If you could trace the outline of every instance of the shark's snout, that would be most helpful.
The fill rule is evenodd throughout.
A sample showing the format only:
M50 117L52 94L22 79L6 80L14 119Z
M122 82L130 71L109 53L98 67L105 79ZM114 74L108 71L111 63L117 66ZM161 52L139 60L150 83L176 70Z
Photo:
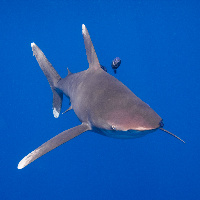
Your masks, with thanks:
M155 112L151 113L151 115L147 113L143 114L135 114L134 112L130 112L127 110L115 110L107 116L107 121L111 127L115 127L116 130L126 131L128 130L147 131L156 129L162 127L164 125L161 118Z

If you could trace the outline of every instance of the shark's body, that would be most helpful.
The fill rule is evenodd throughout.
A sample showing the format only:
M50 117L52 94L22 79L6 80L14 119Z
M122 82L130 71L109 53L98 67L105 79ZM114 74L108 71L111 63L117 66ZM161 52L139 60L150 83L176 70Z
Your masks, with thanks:
M56 118L59 116L62 104L63 94L67 96L70 99L71 105L68 110L73 109L82 124L61 133L45 143L29 154L21 160L18 166L18 170L29 164L41 156L62 144L86 131L93 131L110 137L119 138L134 138L141 137L160 128L162 130L163 123L161 117L122 83L102 69L100 65L91 40L85 25L82 25L82 32L84 40L89 67L87 70L77 73L69 73L66 77L62 79L47 59L43 53L35 43L31 44L33 52L40 66L47 78L53 92L53 113Z

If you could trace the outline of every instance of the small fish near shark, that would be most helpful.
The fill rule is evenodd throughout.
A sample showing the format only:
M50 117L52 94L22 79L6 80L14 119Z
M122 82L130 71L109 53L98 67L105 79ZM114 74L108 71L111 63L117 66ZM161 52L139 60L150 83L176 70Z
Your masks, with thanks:
M155 131L159 129L172 135L182 141L179 137L162 128L164 124L160 116L151 108L139 98L126 86L114 77L107 73L102 69L86 26L83 23L82 28L82 33L84 41L89 68L87 70L76 73L71 73L68 69L68 74L65 78L61 78L41 50L35 43L31 43L33 54L46 77L53 93L53 113L55 118L59 117L61 110L63 95L67 96L70 100L71 105L67 111L73 109L75 113L81 122L81 124L77 126L62 132L46 142L23 158L18 165L18 169L21 169L40 157L59 146L86 131L92 131L109 137L125 139L134 138L138 138Z
M120 65L121 63L121 59L118 57L116 57L112 62L111 66L114 71L115 75L117 73L117 69Z
M111 66L113 70L115 75L117 73L117 69L120 65L121 63L121 59L118 57L117 57L112 61ZM106 72L107 72L107 68L105 66L101 65L101 68Z

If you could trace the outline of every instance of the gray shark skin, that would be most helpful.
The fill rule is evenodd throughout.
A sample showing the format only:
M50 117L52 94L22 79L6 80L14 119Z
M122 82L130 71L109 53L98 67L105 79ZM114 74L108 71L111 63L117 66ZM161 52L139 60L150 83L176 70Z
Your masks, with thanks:
M71 105L67 111L73 109L75 113L81 122L82 124L68 130L64 131L48 141L30 153L21 160L18 165L18 170L23 168L38 158L73 138L87 131L92 131L109 137L126 139L131 138L137 138L160 129L174 136L183 142L180 138L162 128L163 126L162 119L158 114L139 98L128 88L114 77L104 71L101 67L91 40L89 33L84 24L82 26L82 31L89 67L87 70L76 73L72 73L68 71L68 75L62 79L47 59L43 53L35 43L31 43L32 50L38 62L40 67L47 78L53 93L53 113L55 118L58 118L61 110L63 94L67 96L70 99Z

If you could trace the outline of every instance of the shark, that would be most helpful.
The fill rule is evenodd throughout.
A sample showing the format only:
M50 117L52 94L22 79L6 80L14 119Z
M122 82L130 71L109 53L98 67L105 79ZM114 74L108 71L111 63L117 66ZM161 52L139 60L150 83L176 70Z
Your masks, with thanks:
M86 26L82 23L82 33L84 41L89 68L87 70L76 73L71 73L68 69L68 74L65 78L61 78L39 47L35 43L31 43L33 54L49 83L53 94L53 114L55 118L58 118L60 114L64 94L70 101L70 107L65 112L73 109L81 123L78 125L62 132L46 142L30 153L21 160L18 165L18 169L21 169L40 157L52 150L72 139L87 131L92 131L105 136L115 138L124 139L139 138L155 131L159 129L168 133L183 142L185 142L177 136L163 128L164 125L163 120L153 109L134 94L130 89L117 79L102 69Z

